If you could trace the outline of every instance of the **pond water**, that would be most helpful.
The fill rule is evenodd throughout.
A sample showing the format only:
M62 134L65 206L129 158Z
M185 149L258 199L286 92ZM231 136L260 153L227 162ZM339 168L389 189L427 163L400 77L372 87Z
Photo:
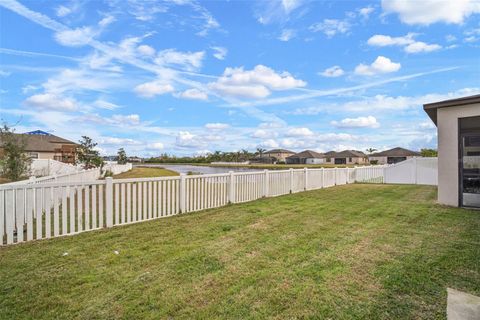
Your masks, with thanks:
M179 173L183 173L187 174L191 172L199 174L212 174L227 173L230 171L240 172L241 171L263 171L259 169L244 168L228 167L215 167L203 166L176 164L142 164L138 166L151 167L160 167L174 171Z

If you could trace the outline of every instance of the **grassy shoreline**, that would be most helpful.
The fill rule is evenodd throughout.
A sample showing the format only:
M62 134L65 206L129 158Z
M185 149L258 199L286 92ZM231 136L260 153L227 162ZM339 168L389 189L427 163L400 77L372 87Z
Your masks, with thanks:
M140 178L162 177L163 176L176 176L180 175L177 172L163 168L157 167L145 167L135 166L130 170L113 176L114 179Z

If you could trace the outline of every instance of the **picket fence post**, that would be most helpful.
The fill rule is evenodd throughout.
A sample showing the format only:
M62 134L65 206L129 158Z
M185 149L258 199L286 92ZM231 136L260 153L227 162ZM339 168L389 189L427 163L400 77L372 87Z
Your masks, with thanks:
M106 227L112 227L113 225L113 179L112 177L108 177L104 180L106 181L105 194L105 198L106 218Z
M229 191L229 203L235 203L235 180L234 173L233 171L229 171L228 189Z
M180 194L179 198L180 204L180 211L181 213L185 213L186 195L186 177L185 173L181 173L180 176Z
M290 193L293 193L293 187L294 183L293 185L294 173L293 168L291 168L289 169L290 175Z
M264 180L265 178L264 187L264 197L268 197L269 193L269 171L265 169L264 171L265 175Z
M304 170L304 189L305 191L308 190L308 168L305 167Z

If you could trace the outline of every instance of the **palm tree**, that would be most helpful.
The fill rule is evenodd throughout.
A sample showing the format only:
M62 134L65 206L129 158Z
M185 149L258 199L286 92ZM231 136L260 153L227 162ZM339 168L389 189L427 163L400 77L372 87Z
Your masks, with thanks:
M374 148L369 148L365 150L367 151L367 153L371 154L372 153L378 150Z
M257 148L256 151L257 149L257 153L261 159L263 157L263 153L267 150L262 148Z

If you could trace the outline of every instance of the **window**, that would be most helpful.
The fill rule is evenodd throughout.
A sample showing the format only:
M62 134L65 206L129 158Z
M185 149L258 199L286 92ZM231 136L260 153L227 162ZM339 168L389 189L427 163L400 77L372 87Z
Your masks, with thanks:
M29 152L28 154L31 159L37 159L39 158L39 154L36 152Z
M352 158L350 156L349 161L350 162L352 162Z
M331 158L327 158L326 161L327 162L331 162Z

